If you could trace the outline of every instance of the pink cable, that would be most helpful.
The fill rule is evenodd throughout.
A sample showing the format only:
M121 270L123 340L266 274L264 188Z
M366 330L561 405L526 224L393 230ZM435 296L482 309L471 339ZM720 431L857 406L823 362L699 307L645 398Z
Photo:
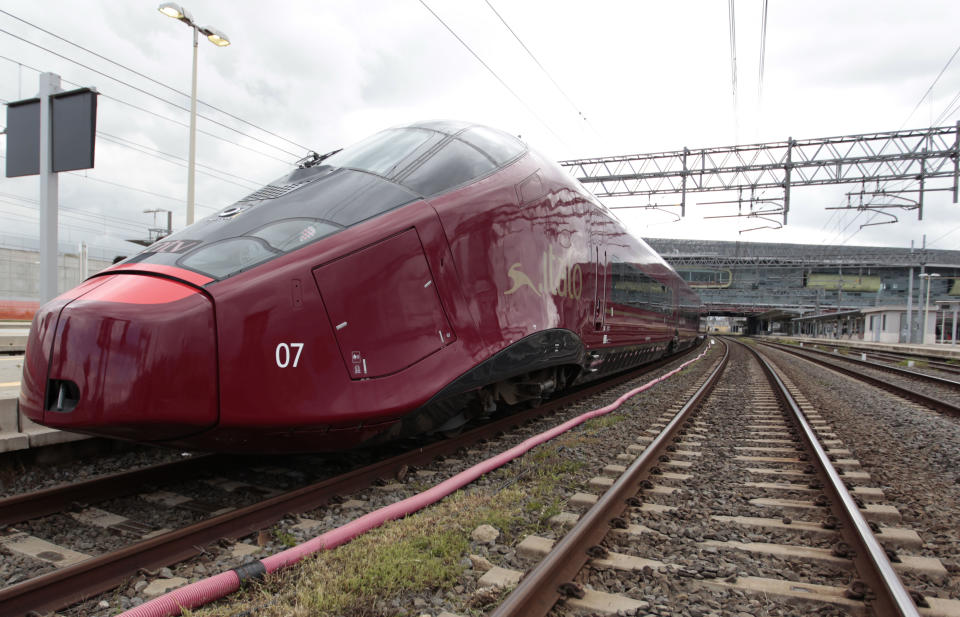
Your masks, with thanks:
M469 468L423 492L369 513L301 544L259 561L268 573L295 563L313 553L337 547L388 521L404 517L438 501L480 477L522 455L538 445L546 442L593 418L604 415L616 409L630 398L669 378L703 357L709 350L709 346L701 354L662 376L624 394L607 406L587 412L538 435L529 438L514 447ZM168 617L180 615L182 608L195 608L228 595L240 587L240 579L236 572L232 570L184 586L122 613L119 617Z

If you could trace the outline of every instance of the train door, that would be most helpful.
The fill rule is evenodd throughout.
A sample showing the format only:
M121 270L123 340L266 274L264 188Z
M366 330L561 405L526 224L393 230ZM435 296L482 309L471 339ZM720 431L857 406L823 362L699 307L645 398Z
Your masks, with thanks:
M602 260L601 255L600 246L595 246L595 274L594 323L596 332L605 330L605 318L607 302L607 255L606 251L602 251Z

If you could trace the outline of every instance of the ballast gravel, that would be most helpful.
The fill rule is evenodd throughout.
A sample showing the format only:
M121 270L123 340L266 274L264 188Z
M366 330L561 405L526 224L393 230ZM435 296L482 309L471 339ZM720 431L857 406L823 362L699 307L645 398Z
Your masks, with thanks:
M785 368L785 372L832 425L835 432L871 476L873 485L883 488L886 503L897 507L903 518L902 526L914 529L924 541L920 554L941 559L950 575L946 583L940 584L912 578L909 583L926 593L945 598L960 599L960 536L957 532L957 521L960 516L960 418L943 415L824 368L794 359L782 352L770 351L770 356Z

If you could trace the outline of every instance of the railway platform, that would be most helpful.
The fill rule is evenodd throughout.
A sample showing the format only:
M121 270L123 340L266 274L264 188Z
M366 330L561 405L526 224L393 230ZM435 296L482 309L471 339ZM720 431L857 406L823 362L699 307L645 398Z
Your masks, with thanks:
M20 413L17 406L22 371L23 355L29 330L29 323L17 321L0 321L0 453L23 450L87 439L87 436L48 428L38 425Z
M30 327L30 323L25 321L8 321L4 320L0 322L0 353L8 354L15 353L24 353Z
M2 382L3 388L0 388L0 453L24 450L88 439L88 436L49 428L36 424L19 412L17 405L19 385L15 388L8 387L6 382ZM7 371L5 367L0 372L0 376L6 375Z

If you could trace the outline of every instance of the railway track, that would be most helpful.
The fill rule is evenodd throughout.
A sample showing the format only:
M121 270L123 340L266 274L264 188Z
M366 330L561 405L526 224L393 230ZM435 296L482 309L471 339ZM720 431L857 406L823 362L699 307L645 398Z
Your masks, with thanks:
M840 372L938 411L960 417L960 381L849 357L824 351L801 349L788 345L777 344L764 341L760 343Z
M860 615L960 615L960 602L911 593L902 581L935 586L949 576L939 559L918 555L922 542L914 530L899 528L899 511L882 503L885 498L816 410L766 359L737 345L685 405L664 412L659 426L652 427L590 483L595 493L579 495L570 502L571 511L555 517L554 524L570 529L557 540L528 535L516 549L532 566L516 588L493 613L494 617L578 614L669 614L679 601L693 616L723 610L735 613L797 615L823 611Z
M873 358L877 360L899 364L911 361L918 365L924 365L929 369L955 375L960 375L960 365L928 357L906 354L900 354L877 352L873 352L866 350L858 350L858 352L864 354L869 358Z
M844 346L840 348L859 355L865 355L867 359L896 364L904 366L911 361L915 364L915 369L927 369L960 376L960 363L944 361L942 357L911 353L903 353L892 351L879 351L871 348L850 346ZM835 347L828 344L808 343L803 347L829 351Z
M290 514L307 512L377 483L392 481L421 466L527 423L670 364L691 353L684 352L599 384L578 391L544 405L495 420L450 439L418 445L411 450L286 492L216 475L227 470L236 460L217 456L201 457L100 478L83 483L53 488L0 500L0 520L6 528L0 535L0 547L50 561L54 570L0 590L0 617L60 609L110 589L142 570L155 570L195 555L210 543L225 538L238 538L264 529ZM52 515L72 518L81 528L92 526L110 531L123 545L96 555L85 555L31 536L21 529L29 526L32 518ZM158 507L188 509L201 520L175 529L155 529L96 508L94 504L125 495L146 498ZM213 476L218 489L259 497L247 506L223 508L199 498L180 494L164 484L185 476L192 478L202 474ZM155 487L144 494L146 485Z

